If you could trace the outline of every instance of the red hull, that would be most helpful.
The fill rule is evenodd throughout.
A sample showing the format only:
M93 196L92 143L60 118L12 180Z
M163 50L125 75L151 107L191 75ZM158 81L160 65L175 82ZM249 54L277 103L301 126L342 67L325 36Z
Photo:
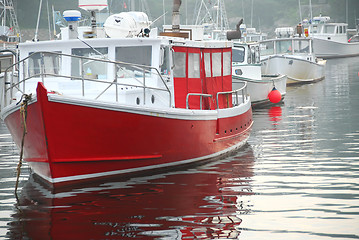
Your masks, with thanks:
M129 109L110 106L106 108L62 101L52 101L43 85L39 84L37 91L37 99L28 105L28 115L27 122L28 132L25 137L24 158L29 164L35 173L51 183L56 184L134 172L174 166L212 158L233 150L243 145L249 137L252 121L252 112L250 107L243 113L235 116L218 118L210 117L193 118L193 113L170 115L164 111L160 112L155 111L141 114L141 109ZM22 125L18 108L5 117L5 121L16 143L20 145L22 134Z

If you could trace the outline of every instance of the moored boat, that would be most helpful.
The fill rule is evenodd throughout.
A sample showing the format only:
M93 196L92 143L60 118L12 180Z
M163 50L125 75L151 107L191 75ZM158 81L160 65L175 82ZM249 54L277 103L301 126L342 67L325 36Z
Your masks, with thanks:
M91 181L99 178L165 168L201 161L226 154L244 145L248 139L253 121L250 99L246 93L246 85L239 89L232 89L231 63L232 43L227 41L192 41L181 38L152 36L147 26L148 19L142 14L132 13L110 16L104 28L93 26L79 27L76 22L82 17L78 11L65 12L70 27L62 28L62 40L24 43L19 44L20 55L17 63L5 73L1 110L1 116L33 172L52 185L64 185L79 181ZM136 22L135 27L126 25L133 20ZM129 27L128 36L123 30ZM110 38L102 37L106 33ZM116 26L120 32L116 32Z
M281 74L266 75L262 73L260 58L260 47L259 43L243 43L235 42L233 47L232 60L232 73L233 81L232 81L234 89L244 85L242 83L246 83L249 95L250 95L253 107L260 106L266 104L270 104L271 102L268 96L274 88L278 90L281 96L281 100L283 100L285 96L286 92L286 86L287 78L285 75Z
M312 38L295 37L290 38L279 38L263 41L261 43L261 53L262 71L266 74L283 74L288 76L287 85L296 84L310 83L319 81L325 78L325 70L326 60L317 58L313 52L312 47Z
M314 18L311 20L303 20L303 26L308 36L313 38L313 49L316 56L327 59L329 58L346 57L359 56L359 42L348 42L348 37L347 33L348 23L338 23L330 22L330 16L319 16Z

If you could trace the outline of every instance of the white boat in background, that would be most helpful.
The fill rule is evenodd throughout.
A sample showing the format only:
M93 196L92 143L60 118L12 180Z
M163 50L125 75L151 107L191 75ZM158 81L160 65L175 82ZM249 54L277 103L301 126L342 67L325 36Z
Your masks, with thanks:
M257 31L256 28L249 28L244 24L242 24L240 28L241 32L242 32L242 36L241 41L244 42L257 42L261 41L266 40L268 35L267 34L260 31Z
M312 47L313 47L311 38L301 38L280 38L263 41L261 43L261 52L262 72L265 74L283 74L288 76L287 84L311 83L314 82L319 81L325 78L325 70L326 60L317 58L313 52Z
M348 42L348 37L347 33L348 23L333 23L329 22L331 17L325 16L318 16L320 17L315 17L311 20L303 20L304 31L306 35L313 38L313 46L314 52L318 57L327 58L346 57L359 56L359 42Z
M261 65L260 60L260 56L259 43L241 43L235 42L233 46L232 55L232 88L236 88L242 86L245 82L247 85L247 91L251 98L252 105L253 107L261 105L270 103L269 94L273 89L274 87L280 92L281 96L281 100L283 100L286 93L286 86L287 78L284 74L268 75L262 75Z

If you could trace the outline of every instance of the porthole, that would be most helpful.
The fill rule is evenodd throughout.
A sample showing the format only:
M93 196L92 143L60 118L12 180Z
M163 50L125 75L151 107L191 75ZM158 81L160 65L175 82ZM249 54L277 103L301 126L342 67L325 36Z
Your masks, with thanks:
M140 104L140 100L138 96L136 99L137 106L138 105Z
M152 94L151 99L152 104L154 104L155 100L154 94L153 96Z

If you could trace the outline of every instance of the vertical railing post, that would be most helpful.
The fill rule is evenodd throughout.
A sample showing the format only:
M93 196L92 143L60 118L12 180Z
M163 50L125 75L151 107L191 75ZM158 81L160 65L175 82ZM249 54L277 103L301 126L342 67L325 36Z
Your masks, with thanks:
M143 98L143 103L145 106L146 99L145 101L146 97L146 92L145 94L146 90L146 85L145 80L146 82L145 75L145 69L143 69L143 90L144 88L143 96L144 100Z
M45 71L44 66L45 68L44 59L44 54L42 53L40 53L41 59L40 57L41 63L41 67L40 72L42 80L43 85L44 83L44 77Z
M114 80L116 87L115 85L116 89L116 102L118 102L118 85L117 70L117 64L114 64L114 74L115 80Z
M80 58L80 68L82 85L82 94L83 98L85 96L84 89L84 73L83 64L83 60L84 59Z
M26 68L25 61L23 61L22 64L22 70L23 80L26 78ZM25 81L23 81L23 89L23 93L25 93L25 88L26 90L25 85Z

